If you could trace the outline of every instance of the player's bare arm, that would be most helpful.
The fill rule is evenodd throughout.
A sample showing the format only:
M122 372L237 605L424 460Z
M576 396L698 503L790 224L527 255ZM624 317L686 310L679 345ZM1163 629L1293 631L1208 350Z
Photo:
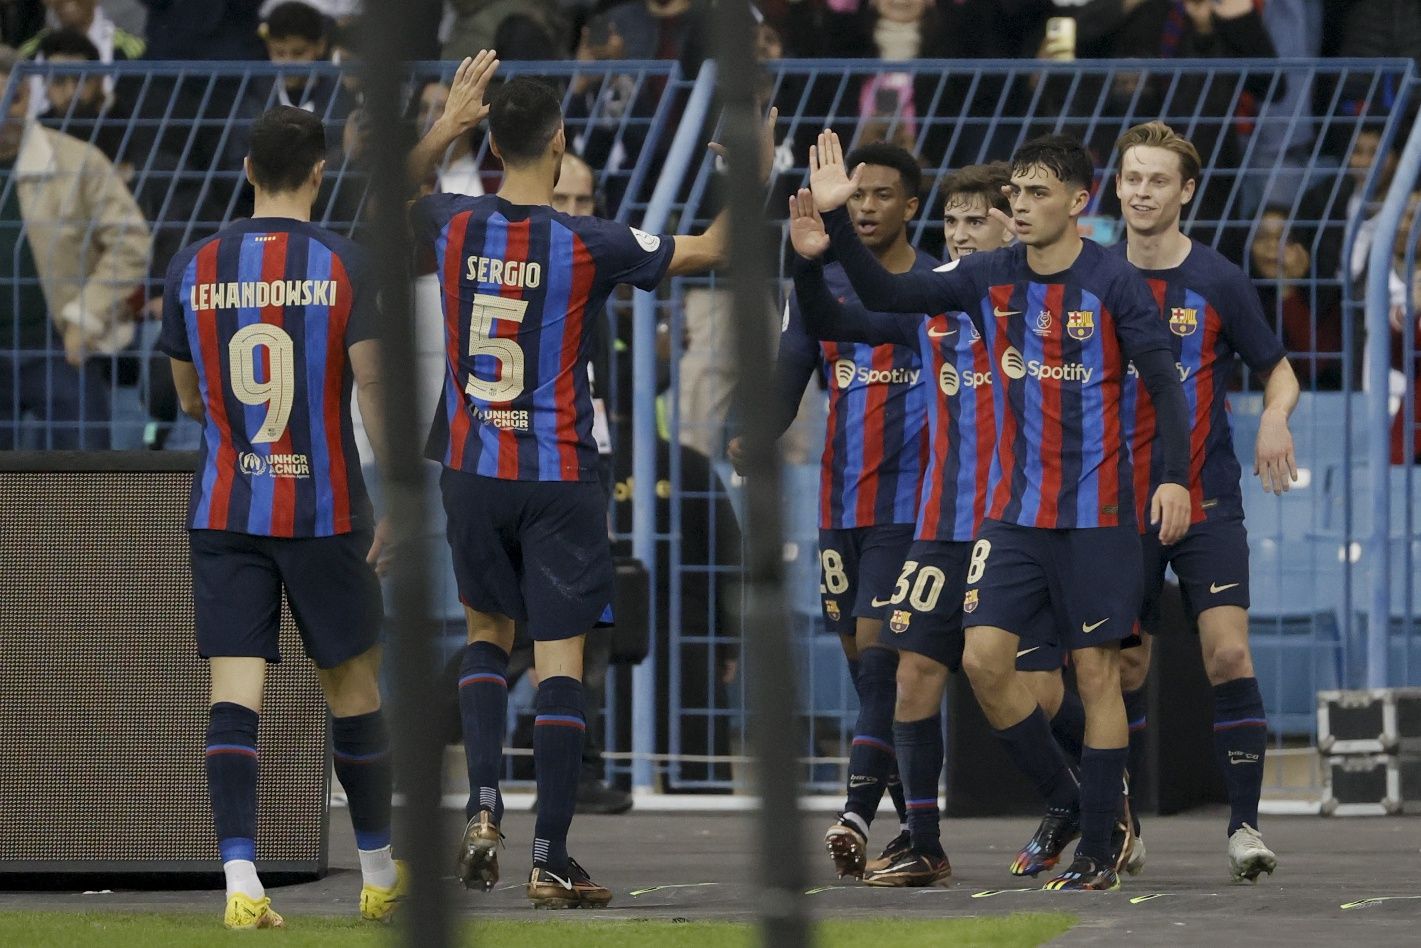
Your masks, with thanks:
M460 137L468 133L487 117L489 108L485 100L485 93L500 63L495 52L491 50L481 50L476 56L465 58L456 71L443 113L413 150L407 160L407 172L412 185L417 186L430 176L451 145Z
M1285 357L1269 373L1265 385L1263 410L1256 442L1254 471L1265 491L1281 495L1289 490L1298 477L1293 440L1288 424L1289 418L1299 401L1300 385L1290 364Z
M381 471L389 471L385 423L383 415L384 390L378 341L364 340L351 346L348 355L356 387L356 396L367 433ZM376 568L377 573L383 574L388 566L388 557L382 555L389 539L389 524L387 518L382 517L376 527L371 547L367 555L367 562Z
M721 210L701 235L677 237L672 260L667 271L668 277L701 273L724 264L727 258L730 233L728 210ZM773 166L774 144L774 129L778 114L778 109L772 107L762 128L760 139L760 177L762 185L767 182ZM707 146L723 159L728 154L722 144L712 142Z
M205 422L205 408L201 394L198 375L194 363L170 357L172 375L182 411L187 415L200 423Z

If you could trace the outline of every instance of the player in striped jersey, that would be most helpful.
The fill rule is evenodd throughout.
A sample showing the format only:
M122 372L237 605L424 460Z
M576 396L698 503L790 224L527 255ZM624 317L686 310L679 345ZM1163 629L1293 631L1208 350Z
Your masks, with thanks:
M1187 526L1187 415L1168 340L1142 279L1126 264L1078 234L1074 221L1087 205L1094 166L1083 145L1063 136L1046 136L1023 145L1012 159L1012 225L1021 244L965 258L930 274L888 274L855 243L842 204L857 185L847 174L837 136L825 131L811 157L813 195L837 255L866 306L902 312L966 311L992 354L997 440L983 525L969 560L965 603L976 611L966 634L964 664L979 702L1006 749L1048 800L1048 815L1012 869L1029 875L1049 866L1077 831L1082 839L1071 867L1045 884L1049 889L1101 889L1119 886L1111 835L1119 809L1128 731L1120 690L1120 646L1131 642L1142 589L1128 448L1121 428L1121 391L1127 360L1133 360L1160 411L1164 475L1150 508L1165 544L1177 541ZM1088 723L1079 790L1042 710L1014 670L1023 633L1038 643L1070 647Z
M279 661L278 629L283 589L330 706L335 770L348 795L362 869L361 916L388 922L405 889L404 870L390 856L391 769L378 685L381 596L374 570L380 533L374 534L351 422L352 382L377 456L383 452L375 290L358 246L309 222L325 165L325 132L319 119L300 109L280 107L255 122L245 171L256 192L255 214L178 253L167 270L160 347L168 354L184 411L204 424L199 467L193 483L189 524L198 650L211 664L211 703L205 765L227 887L226 925L231 928L282 927L254 869L259 715L266 665Z
M1249 649L1247 610L1249 602L1248 546L1240 485L1241 473L1229 424L1227 390L1236 355L1265 380L1264 407L1256 442L1254 471L1267 491L1283 494L1297 475L1288 418L1298 402L1299 385L1280 341L1267 322L1255 288L1239 267L1180 231L1181 212L1193 196L1201 171L1196 147L1160 122L1132 127L1116 144L1119 163L1116 186L1128 239L1114 249L1142 272L1169 331L1192 422L1189 465L1190 527L1181 542L1165 547L1154 530L1143 531L1145 590L1142 623L1147 632L1158 624L1160 595L1166 564L1176 573L1189 616L1196 622L1206 670L1213 689L1216 752L1231 804L1227 851L1232 878L1251 881L1276 867L1277 859L1263 842L1257 828L1267 730L1264 708ZM1148 393L1138 381L1125 387L1122 415L1132 434L1136 503L1162 479L1163 462L1156 443L1157 417ZM1144 724L1142 692L1148 670L1150 635L1143 635L1143 647L1126 653L1121 676L1127 702L1141 708L1132 717L1132 742Z
M821 341L807 329L829 308L864 313L840 267L826 267L827 287L811 305L796 291L787 300L775 375L775 430L782 432L791 425L811 376L821 371L829 396L819 499L820 589L825 623L840 638L860 705L851 745L845 807L824 838L838 875L861 878L866 870L894 861L907 846L906 811L894 761L892 727L897 653L880 639L886 606L912 538L926 453L925 420L930 397L914 343L870 345L847 341ZM866 247L890 270L931 270L936 261L908 244L907 224L917 212L922 168L910 152L886 143L871 143L853 151L853 159L866 165L860 189L848 200L856 231ZM900 831L875 861L867 858L867 836L886 787L899 814ZM732 460L740 454L739 438L729 445Z
M434 257L443 286L448 362L439 436L431 439L432 453L445 465L441 482L458 587L466 609L469 635L458 686L471 789L458 871L466 886L490 889L497 880L502 802L498 790L507 708L506 671L516 620L524 621L533 640L538 683L533 752L539 803L527 895L535 906L557 908L606 905L613 893L594 882L567 852L585 726L582 674L583 640L611 600L612 566L605 497L599 484L587 366L592 327L611 291L624 282L649 291L669 275L701 272L722 261L727 221L722 214L701 237L658 236L598 218L558 213L550 207L566 144L559 99L547 85L524 77L505 82L484 106L484 92L498 62L490 51L460 65L443 114L411 156L411 177L420 181L452 142L488 116L490 148L505 166L499 193L477 197L443 194L422 198L411 210L417 242Z
M928 415L929 455L914 536L889 602L890 644L900 653L893 729L907 803L910 844L864 878L870 886L928 886L950 875L950 865L941 844L937 789L944 762L940 709L948 672L960 669L963 649L963 606L968 560L984 509L995 427L989 354L965 313L944 313L924 320L921 316L870 312L835 304L820 267L798 267L795 278L812 333L822 337L865 344L916 346L933 392ZM952 261L975 252L999 249L1012 241L1011 230L989 215L989 208L1009 209L1001 190L1010 180L1009 168L1000 164L965 168L944 178L944 228ZM816 259L828 249L829 239L805 190L790 204L791 234L796 251L806 259ZM1061 654L1057 648L1041 646L1025 649L1017 668L1058 686Z

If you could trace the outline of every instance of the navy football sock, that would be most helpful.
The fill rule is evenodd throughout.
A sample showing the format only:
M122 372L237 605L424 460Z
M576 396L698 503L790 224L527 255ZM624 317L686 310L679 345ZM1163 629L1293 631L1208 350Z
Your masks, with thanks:
M1214 731L1216 754L1225 781L1231 809L1228 831L1230 836L1245 823L1258 829L1258 811L1267 738L1267 724L1261 695L1256 678L1250 677L1229 681L1214 687L1215 716Z
M559 873L566 873L568 859L566 840L574 810L585 728L583 682L567 676L557 676L543 680L538 687L535 700L536 713L533 743L538 802L533 849L533 863Z
M506 676L509 655L493 643L481 641L468 644L464 652L460 670L459 701L467 760L470 795L466 808L466 817L472 819L481 808L491 810L495 821L501 821L503 808L499 785L502 768L502 749L507 723L508 690Z
M214 823L223 863L235 860L253 861L257 806L258 759L257 742L259 715L252 709L231 702L220 702L211 706L205 746L205 764Z
M896 697L896 673L898 657L895 651L875 646L864 651L859 659L858 680L860 707L849 758L849 776L845 812L859 816L866 824L871 824L880 802L893 761L893 709Z
M366 851L380 850L390 845L392 772L389 750L389 736L382 712L378 710L366 714L332 719L332 733L334 772L345 790L358 850Z
M1080 814L1081 837L1076 854L1089 856L1102 865L1108 864L1112 857L1111 837L1120 809L1123 790L1123 777L1128 748L1100 749L1085 746L1082 754L1080 792Z
M1068 689L1064 691L1060 706L1050 722L1051 731L1072 764L1079 764L1084 742L1085 722L1085 713L1082 701L1076 692Z
M907 821L906 800L901 778L900 770L896 758L896 736L895 738L895 758L891 765L886 784L887 790L899 820L900 830L907 828Z
M1131 778L1132 784L1143 772L1146 760L1147 724L1147 701L1146 686L1135 690L1123 692L1122 696L1129 728L1129 739L1127 765ZM1140 835L1140 823L1133 804L1131 810L1133 833Z
M1042 709L1036 706L1028 716L1016 724L995 733L1009 755L1023 773L1033 782L1049 807L1054 810L1073 811L1080 805L1079 788L1061 748L1052 736L1049 724Z
M913 850L934 855L943 854L940 838L940 817L938 805L938 789L944 761L944 750L940 716L936 714L922 720L909 722L895 721L893 727L896 749L907 805L907 819Z

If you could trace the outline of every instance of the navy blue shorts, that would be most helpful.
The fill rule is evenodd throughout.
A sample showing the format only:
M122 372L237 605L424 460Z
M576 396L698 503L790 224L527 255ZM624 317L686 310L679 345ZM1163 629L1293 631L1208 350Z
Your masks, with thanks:
M319 669L331 669L375 646L384 614L378 578L365 560L373 540L368 530L317 538L277 538L217 530L190 530L190 546L198 651L202 657L258 657L273 663L280 662L279 639L280 610L283 588L307 653Z
M969 541L920 541L912 544L895 586L888 613L886 643L899 650L920 654L945 666L952 672L960 671L964 646L964 601L969 563L974 543ZM1023 671L1058 671L1063 665L1060 647L1033 643L1024 648L1016 666Z
M1140 612L1143 591L1140 537L1134 526L1064 529L1032 528L987 519L983 524L969 559L964 608L967 627L991 625L1022 637L1023 647L1055 645L1069 651L1116 642L1129 646L1139 642L1134 628Z
M912 542L914 526L906 524L891 524L851 529L820 529L819 534L820 558L820 589L823 613L828 629L842 636L853 636L856 631L856 618L883 619L898 575Z
M606 496L600 484L591 482L532 482L491 478L446 468L440 479L456 581L462 603L476 611L524 622L533 641L561 640L588 633L606 612L612 600L614 565L608 532Z
M1152 531L1141 536L1144 574L1144 599L1140 620L1147 630L1157 628L1160 616L1160 600L1166 564L1172 569L1178 579L1185 607L1191 619L1196 620L1203 611L1220 606L1249 607L1249 550L1246 530L1242 518L1229 517L1216 520L1208 520L1192 525L1182 540L1168 548L1160 544L1157 531Z

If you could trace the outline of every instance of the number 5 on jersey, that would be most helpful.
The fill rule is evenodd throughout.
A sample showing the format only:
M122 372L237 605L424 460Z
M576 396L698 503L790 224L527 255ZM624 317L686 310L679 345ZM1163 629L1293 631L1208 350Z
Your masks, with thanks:
M510 402L524 391L525 358L522 349L514 339L493 336L494 320L499 319L521 324L525 317L528 301L486 294L475 294L472 303L469 351L470 356L489 356L498 362L498 378L491 380L477 378L471 372L464 389L470 397L489 402Z

